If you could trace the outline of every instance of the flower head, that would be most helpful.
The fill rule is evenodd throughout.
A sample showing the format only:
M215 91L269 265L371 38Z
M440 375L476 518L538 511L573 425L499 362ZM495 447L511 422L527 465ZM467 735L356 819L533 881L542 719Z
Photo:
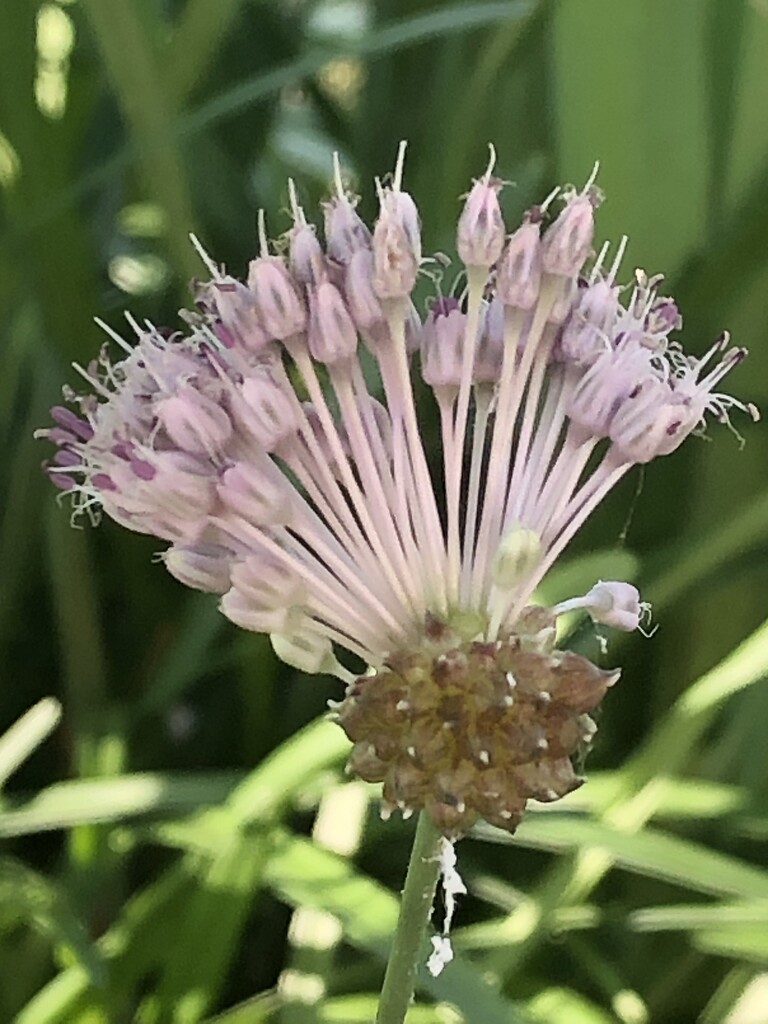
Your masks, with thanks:
M591 178L582 191L565 190L563 210L547 226L557 189L506 238L491 167L472 187L457 226L457 249L466 266L463 290L431 300L424 322L410 298L422 262L419 211L402 187L403 147L391 183L377 185L381 211L372 232L361 220L336 168L335 193L325 205L324 247L290 189L294 221L280 255L270 249L263 214L259 219L259 251L242 283L219 269L202 252L212 279L197 288L197 311L185 314L188 331L174 334L128 320L137 340L132 346L108 329L124 355L115 363L105 351L81 373L89 384L87 394L64 393L75 409L54 406L52 427L39 432L58 447L47 468L53 483L73 495L75 514L106 514L129 528L167 540L164 565L183 584L220 595L220 608L236 625L270 634L277 656L307 672L333 672L349 685L336 714L354 744L349 765L364 778L384 782L385 807L427 807L446 836L460 835L479 817L513 829L528 799L553 800L579 785L570 759L595 731L589 713L618 677L555 647L555 616L578 609L619 630L636 628L647 610L629 583L600 582L585 596L546 610L530 604L535 588L597 505L632 466L674 451L690 433L703 431L708 414L727 422L731 408L757 412L715 389L746 353L721 338L702 359L687 356L671 335L681 324L676 304L656 291L660 280L638 273L629 291L616 282L624 241L608 269L606 246L590 265L598 192ZM441 423L442 473L432 475L412 389L415 351L424 381L434 394ZM360 340L377 362L384 402L374 398L362 368Z

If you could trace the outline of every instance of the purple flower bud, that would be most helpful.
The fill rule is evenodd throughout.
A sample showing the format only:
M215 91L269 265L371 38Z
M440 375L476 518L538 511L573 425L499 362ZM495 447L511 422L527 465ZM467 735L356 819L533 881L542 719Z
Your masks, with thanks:
M289 522L291 510L291 497L293 493L286 479L268 457L256 455L247 461L242 461L225 471L217 487L218 495L227 509L246 521L258 527L284 526Z
M503 182L499 179L491 176L491 169L496 156L492 148L491 153L491 164L483 178L474 182L467 199L458 223L457 234L457 249L459 257L467 267L489 268L500 258L504 244L505 230L498 197Z
M230 588L230 571L232 552L222 546L213 544L200 544L195 546L172 546L163 554L162 559L168 571L180 582L194 589L223 595Z
M467 320L466 314L461 311L458 301L453 296L437 299L426 319L423 330L421 351L422 363L422 377L427 384L436 389L458 389L461 378L462 356Z
M473 383L494 383L498 381L503 360L504 348L504 305L495 297L491 302L485 305L481 322L473 367Z
M232 423L224 409L191 385L180 386L176 394L156 402L154 408L169 437L179 448L192 454L214 454L222 451L232 434Z
M531 309L538 302L542 271L540 230L538 220L528 219L510 236L497 270L496 295L505 305L522 309Z
M266 375L246 377L238 389L239 401L234 405L238 424L254 439L259 447L265 451L274 451L281 442L296 431L298 425L293 403L280 386L270 377Z
M585 373L576 386L568 403L567 412L571 419L588 433L596 437L608 437L615 415L625 400L636 401L644 389L655 386L656 377L649 351L635 344L604 352Z
M321 246L317 239L314 226L303 223L295 225L290 232L290 239L289 258L291 270L296 280L306 286L317 287L327 276L325 257Z
M384 189L380 195L381 209L374 231L373 240L374 267L373 280L374 291L382 299L399 299L410 295L415 283L421 257L420 229L417 207L408 193Z
M594 621L621 630L629 632L637 629L647 605L640 601L640 595L636 587L628 583L620 581L600 581L584 596L584 607Z
M226 349L239 345L256 354L262 353L272 340L258 319L252 293L238 281L232 280L211 282L207 293L217 317L212 326L213 330Z
M545 232L542 241L542 258L543 268L546 273L575 278L591 253L594 236L594 209L601 203L602 195L594 186L594 174L581 193L569 195L563 210L554 222Z
M613 327L619 312L618 288L605 281L598 281L586 287L580 294L571 316L565 324L559 344L559 351L562 356L580 366L591 366L600 354L609 350L611 346Z
M342 265L347 265L355 254L371 247L371 233L355 210L355 206L345 194L337 194L323 205L327 249L329 257Z
M651 380L646 382L637 394L626 398L619 406L613 417L610 428L610 437L624 460L643 465L658 456L668 454L677 449L703 416L704 402L695 403L674 394L666 382L659 380Z
M349 312L354 324L361 333L366 334L380 330L385 323L385 319L379 299L373 287L374 256L369 248L361 248L352 254L346 269L345 282L345 294Z
M305 617L302 607L307 598L306 587L296 574L279 561L265 556L250 555L233 566L231 576L231 588L223 597L220 606L223 613L232 621L243 628L258 632L287 632L298 627Z
M341 294L337 288L326 280L310 295L310 315L307 339L311 354L318 361L329 365L348 360L354 356L357 348L357 331Z
M303 331L306 325L306 312L300 296L293 280L282 260L278 257L263 255L251 261L249 265L248 285L255 298L258 317L269 337L278 340L284 340Z
M269 636L276 655L281 660L307 674L334 672L337 665L330 640L313 627L312 620L307 618L301 629L288 632L273 631Z

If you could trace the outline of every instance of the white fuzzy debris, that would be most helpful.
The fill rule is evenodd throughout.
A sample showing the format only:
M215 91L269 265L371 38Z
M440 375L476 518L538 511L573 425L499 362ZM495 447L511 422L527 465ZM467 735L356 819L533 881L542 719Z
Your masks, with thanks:
M448 937L444 936L434 936L431 940L433 951L427 961L427 968L433 977L438 977L446 965L452 961L454 955L451 943Z
M466 894L466 887L456 867L457 860L454 844L446 839L441 839L439 857L440 877L445 907L445 914L441 936L432 937L433 951L426 965L433 977L437 977L443 969L453 958L453 952L449 936L452 922L456 907L456 896Z

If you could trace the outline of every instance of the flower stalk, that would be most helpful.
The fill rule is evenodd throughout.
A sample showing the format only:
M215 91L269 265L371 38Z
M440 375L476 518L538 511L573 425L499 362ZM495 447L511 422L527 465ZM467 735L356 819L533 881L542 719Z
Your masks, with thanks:
M426 930L430 917L440 869L439 851L441 836L427 812L422 812L419 817L402 895L399 915L385 974L375 1024L402 1024L413 996Z

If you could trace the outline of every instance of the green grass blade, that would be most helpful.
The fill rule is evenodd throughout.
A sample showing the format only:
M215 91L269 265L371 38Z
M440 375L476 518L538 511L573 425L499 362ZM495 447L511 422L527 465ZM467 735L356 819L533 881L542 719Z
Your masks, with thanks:
M45 740L57 726L61 719L62 707L55 698L47 697L40 701L30 709L0 737L0 790L8 779Z
M19 861L9 857L2 857L0 861L0 903L7 908L14 908L23 921L68 950L85 973L92 985L101 986L105 982L106 974L102 958L90 940L82 923L75 915L63 890L40 874Z

